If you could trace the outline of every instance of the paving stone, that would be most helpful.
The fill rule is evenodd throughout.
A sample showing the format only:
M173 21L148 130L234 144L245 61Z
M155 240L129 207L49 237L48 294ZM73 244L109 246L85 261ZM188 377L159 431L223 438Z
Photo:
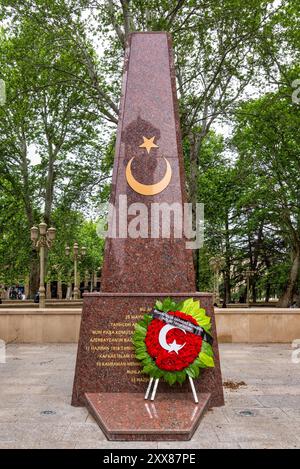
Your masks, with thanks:
M256 440L240 442L239 444L242 449L286 449L287 447L287 443L285 439L285 441L279 440L269 440L265 439L267 440ZM288 448L291 449L298 449L300 448L300 444L288 444Z
M300 410L300 389L298 395L291 395L287 394L279 395L269 395L257 396L258 401L260 402L262 406L267 407L278 407L280 408L284 406L290 408L296 409Z
M34 440L32 441L24 440L20 442L8 442L0 444L0 449L75 449L75 442L60 441L42 440Z
M288 417L293 419L300 420L300 409L291 408L283 407L282 410Z
M193 441L181 441L176 443L172 442L158 442L158 449L175 449L173 448L182 449L239 449L240 447L237 442L221 442L216 439L215 440L209 439L205 439L204 436L201 440L197 441L191 440Z
M270 418L264 421L255 422L249 418L247 421L243 423L231 422L233 423L215 427L219 441L230 442L234 441L238 443L244 442L274 440L281 440L287 449L293 445L297 445L297 439L293 433L284 425L278 421L270 422Z
M78 449L137 449L135 448L144 449L157 449L158 447L157 442L149 441L151 442L118 442L108 441L104 441L86 442L87 443L81 442L76 443L75 448Z
M96 422L94 423L88 423L85 422L81 423L71 423L63 437L64 440L71 440L77 442L75 443L82 442L89 442L106 441L106 438Z
M225 406L234 407L263 407L263 404L254 396L243 395L236 393L236 394L232 392L233 393L227 394L229 393L225 393Z
M281 409L277 408L262 408L258 407L254 408L249 407L241 408L240 407L236 408L231 408L227 407L223 410L229 422L243 422L247 419L254 421L266 421L267 419L274 420L285 420L287 416Z
M24 422L6 423L0 426L0 441L22 441L25 439L38 442L43 436L47 435L47 439L54 440L61 440L67 429L70 424L64 425L51 424L45 423L37 424L35 420L31 422Z

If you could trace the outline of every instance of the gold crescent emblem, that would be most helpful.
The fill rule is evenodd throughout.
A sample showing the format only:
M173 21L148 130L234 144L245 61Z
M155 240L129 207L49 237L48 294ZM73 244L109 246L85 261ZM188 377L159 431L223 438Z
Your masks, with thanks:
M163 178L158 182L154 184L143 184L137 181L134 177L131 170L131 165L134 157L129 160L129 161L126 167L126 179L130 187L136 192L143 195L155 195L163 191L169 184L171 180L172 174L172 170L170 164L167 159L163 157L166 163L167 167L166 172Z

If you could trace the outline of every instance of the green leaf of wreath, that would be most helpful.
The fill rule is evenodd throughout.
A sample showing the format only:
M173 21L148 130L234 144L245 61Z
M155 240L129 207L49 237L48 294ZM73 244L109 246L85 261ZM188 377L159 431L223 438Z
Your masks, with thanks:
M199 357L200 361L206 366L204 367L214 367L214 362L213 358L207 355L203 352L200 352Z
M164 302L158 301L156 301L155 306L155 308L159 310L164 312L175 311L176 309L176 302L170 298L166 298L162 301Z
M203 352L210 357L213 357L213 352L212 348L210 344L204 341L203 340L202 345L201 352Z

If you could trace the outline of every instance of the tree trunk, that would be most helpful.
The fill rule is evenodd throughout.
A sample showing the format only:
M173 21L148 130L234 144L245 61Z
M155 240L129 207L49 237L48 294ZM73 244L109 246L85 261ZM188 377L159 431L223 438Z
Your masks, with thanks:
M288 281L284 291L280 298L278 302L278 307L289 307L292 302L294 293L296 289L300 266L300 243L294 249L292 255L292 264L290 272Z
M130 0L121 0L121 2L123 13L124 26L125 40L125 45L127 41L129 35L133 30L134 32L134 28L130 7Z
M227 211L226 213L225 224L225 258L224 279L224 300L226 304L231 302L231 295L230 274L231 261L230 258L230 249L229 228L229 215Z
M252 302L255 303L257 302L257 295L256 280L255 275L252 279Z
M199 143L196 135L192 134L190 137L190 163L189 186L189 200L192 205L192 216L193 230L197 229L196 228L196 209L198 186L198 159ZM196 289L200 288L199 287L199 276L200 272L199 263L199 249L195 249L193 252L193 257L195 273L196 285Z
M48 157L49 155L48 169L46 183L45 198L44 221L48 226L49 228L51 221L51 216L53 199L54 183L54 161L55 159L53 154L52 145L50 144L48 145L49 149L49 152Z
M230 271L226 268L224 272L224 291L225 295L224 296L224 300L226 304L230 303L231 299L231 295L230 276Z
M269 301L271 294L271 286L270 282L267 282L266 286L265 297L265 302L269 302ZM271 262L268 256L264 253L263 258L264 256L264 260L267 270L267 275L269 275L269 270L271 266Z
M23 127L19 136L20 141L21 159L21 171L23 182L24 191L23 196L25 213L27 218L29 228L33 227L34 221L33 208L32 204L31 195L31 189L29 181L28 155L26 137ZM33 247L30 254L29 269L29 298L33 298L37 291L39 287L39 259L38 252ZM29 229L28 231L28 237L29 235Z
M270 293L271 287L270 283L267 283L266 285L265 298L265 302L268 303L270 298Z

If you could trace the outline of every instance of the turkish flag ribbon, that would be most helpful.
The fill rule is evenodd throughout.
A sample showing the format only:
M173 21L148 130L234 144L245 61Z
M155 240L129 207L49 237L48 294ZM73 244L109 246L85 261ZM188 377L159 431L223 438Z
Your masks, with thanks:
M156 309L149 313L153 318L161 320L168 324L175 326L193 334L201 336L203 340L212 345L213 341L213 337L208 333L201 327L195 325L188 321L169 314L164 312L159 311Z

